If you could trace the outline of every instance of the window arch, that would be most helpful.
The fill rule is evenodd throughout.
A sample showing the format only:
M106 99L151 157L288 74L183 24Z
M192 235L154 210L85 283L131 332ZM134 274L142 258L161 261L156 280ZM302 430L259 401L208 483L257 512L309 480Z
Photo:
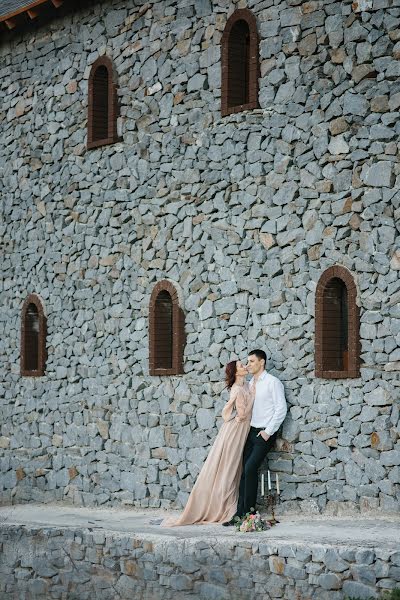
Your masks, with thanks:
M359 310L356 301L356 287L353 277L346 268L339 266L334 266L327 269L321 276L316 289L315 322L315 373L316 377L332 379L339 378L355 378L360 376Z
M36 294L31 294L25 300L22 308L21 321L21 375L30 377L43 376L45 372L46 352L46 319L43 308L42 302Z
M184 313L179 303L178 292L170 281L164 280L156 284L151 295L149 311L149 341L150 375L174 375L183 373L183 356L185 341L185 330Z
M119 141L117 133L118 103L117 95L116 74L111 61L108 57L103 56L99 58L93 63L89 77L88 88L88 135L87 148L93 148L114 143Z
M258 107L259 49L259 41L256 20L251 11L247 9L237 9L227 21L221 42L221 56L222 72L221 76L222 94L221 110L222 116L246 110L250 110Z

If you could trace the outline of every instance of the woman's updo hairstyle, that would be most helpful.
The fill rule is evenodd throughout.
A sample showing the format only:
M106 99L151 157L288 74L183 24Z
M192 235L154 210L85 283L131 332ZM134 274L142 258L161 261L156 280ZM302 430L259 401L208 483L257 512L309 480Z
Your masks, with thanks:
M237 369L237 361L231 361L226 365L225 372L225 380L228 390L232 387L235 382L236 375Z

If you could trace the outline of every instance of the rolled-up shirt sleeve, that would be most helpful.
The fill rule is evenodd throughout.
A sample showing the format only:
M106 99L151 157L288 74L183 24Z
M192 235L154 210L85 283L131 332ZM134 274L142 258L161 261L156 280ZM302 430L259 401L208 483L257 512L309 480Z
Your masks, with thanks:
M287 408L284 391L284 388L281 382L276 378L271 384L270 395L271 393L271 402L273 406L273 415L270 421L265 429L265 433L270 436L274 434L279 428L286 416L287 412Z

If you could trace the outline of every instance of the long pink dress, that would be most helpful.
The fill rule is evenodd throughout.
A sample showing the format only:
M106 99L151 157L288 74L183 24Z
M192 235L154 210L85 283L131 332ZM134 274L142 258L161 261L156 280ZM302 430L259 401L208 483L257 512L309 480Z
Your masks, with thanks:
M252 408L254 400L254 390L250 390L248 383L242 385L234 384L231 389L230 396L222 412L223 423L193 488L183 512L179 518L169 518L164 520L161 525L167 527L195 524L220 523L230 520L236 512L240 480L242 468L242 455L246 439L249 431Z

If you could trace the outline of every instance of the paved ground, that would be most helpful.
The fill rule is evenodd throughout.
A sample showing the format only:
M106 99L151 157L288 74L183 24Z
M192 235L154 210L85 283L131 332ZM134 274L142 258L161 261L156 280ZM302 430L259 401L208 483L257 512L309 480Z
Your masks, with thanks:
M173 515L158 510L77 508L63 505L34 505L30 504L10 507L0 507L0 529L2 524L24 525L28 527L44 527L96 529L121 534L133 534L151 538L169 537L189 539L219 538L219 539L236 537L250 541L255 537L269 543L311 544L358 546L398 549L400 537L400 516L360 517L341 518L314 516L292 516L281 517L281 522L269 531L256 534L245 534L237 532L235 528L218 525L210 525L163 528L158 524L163 517Z

